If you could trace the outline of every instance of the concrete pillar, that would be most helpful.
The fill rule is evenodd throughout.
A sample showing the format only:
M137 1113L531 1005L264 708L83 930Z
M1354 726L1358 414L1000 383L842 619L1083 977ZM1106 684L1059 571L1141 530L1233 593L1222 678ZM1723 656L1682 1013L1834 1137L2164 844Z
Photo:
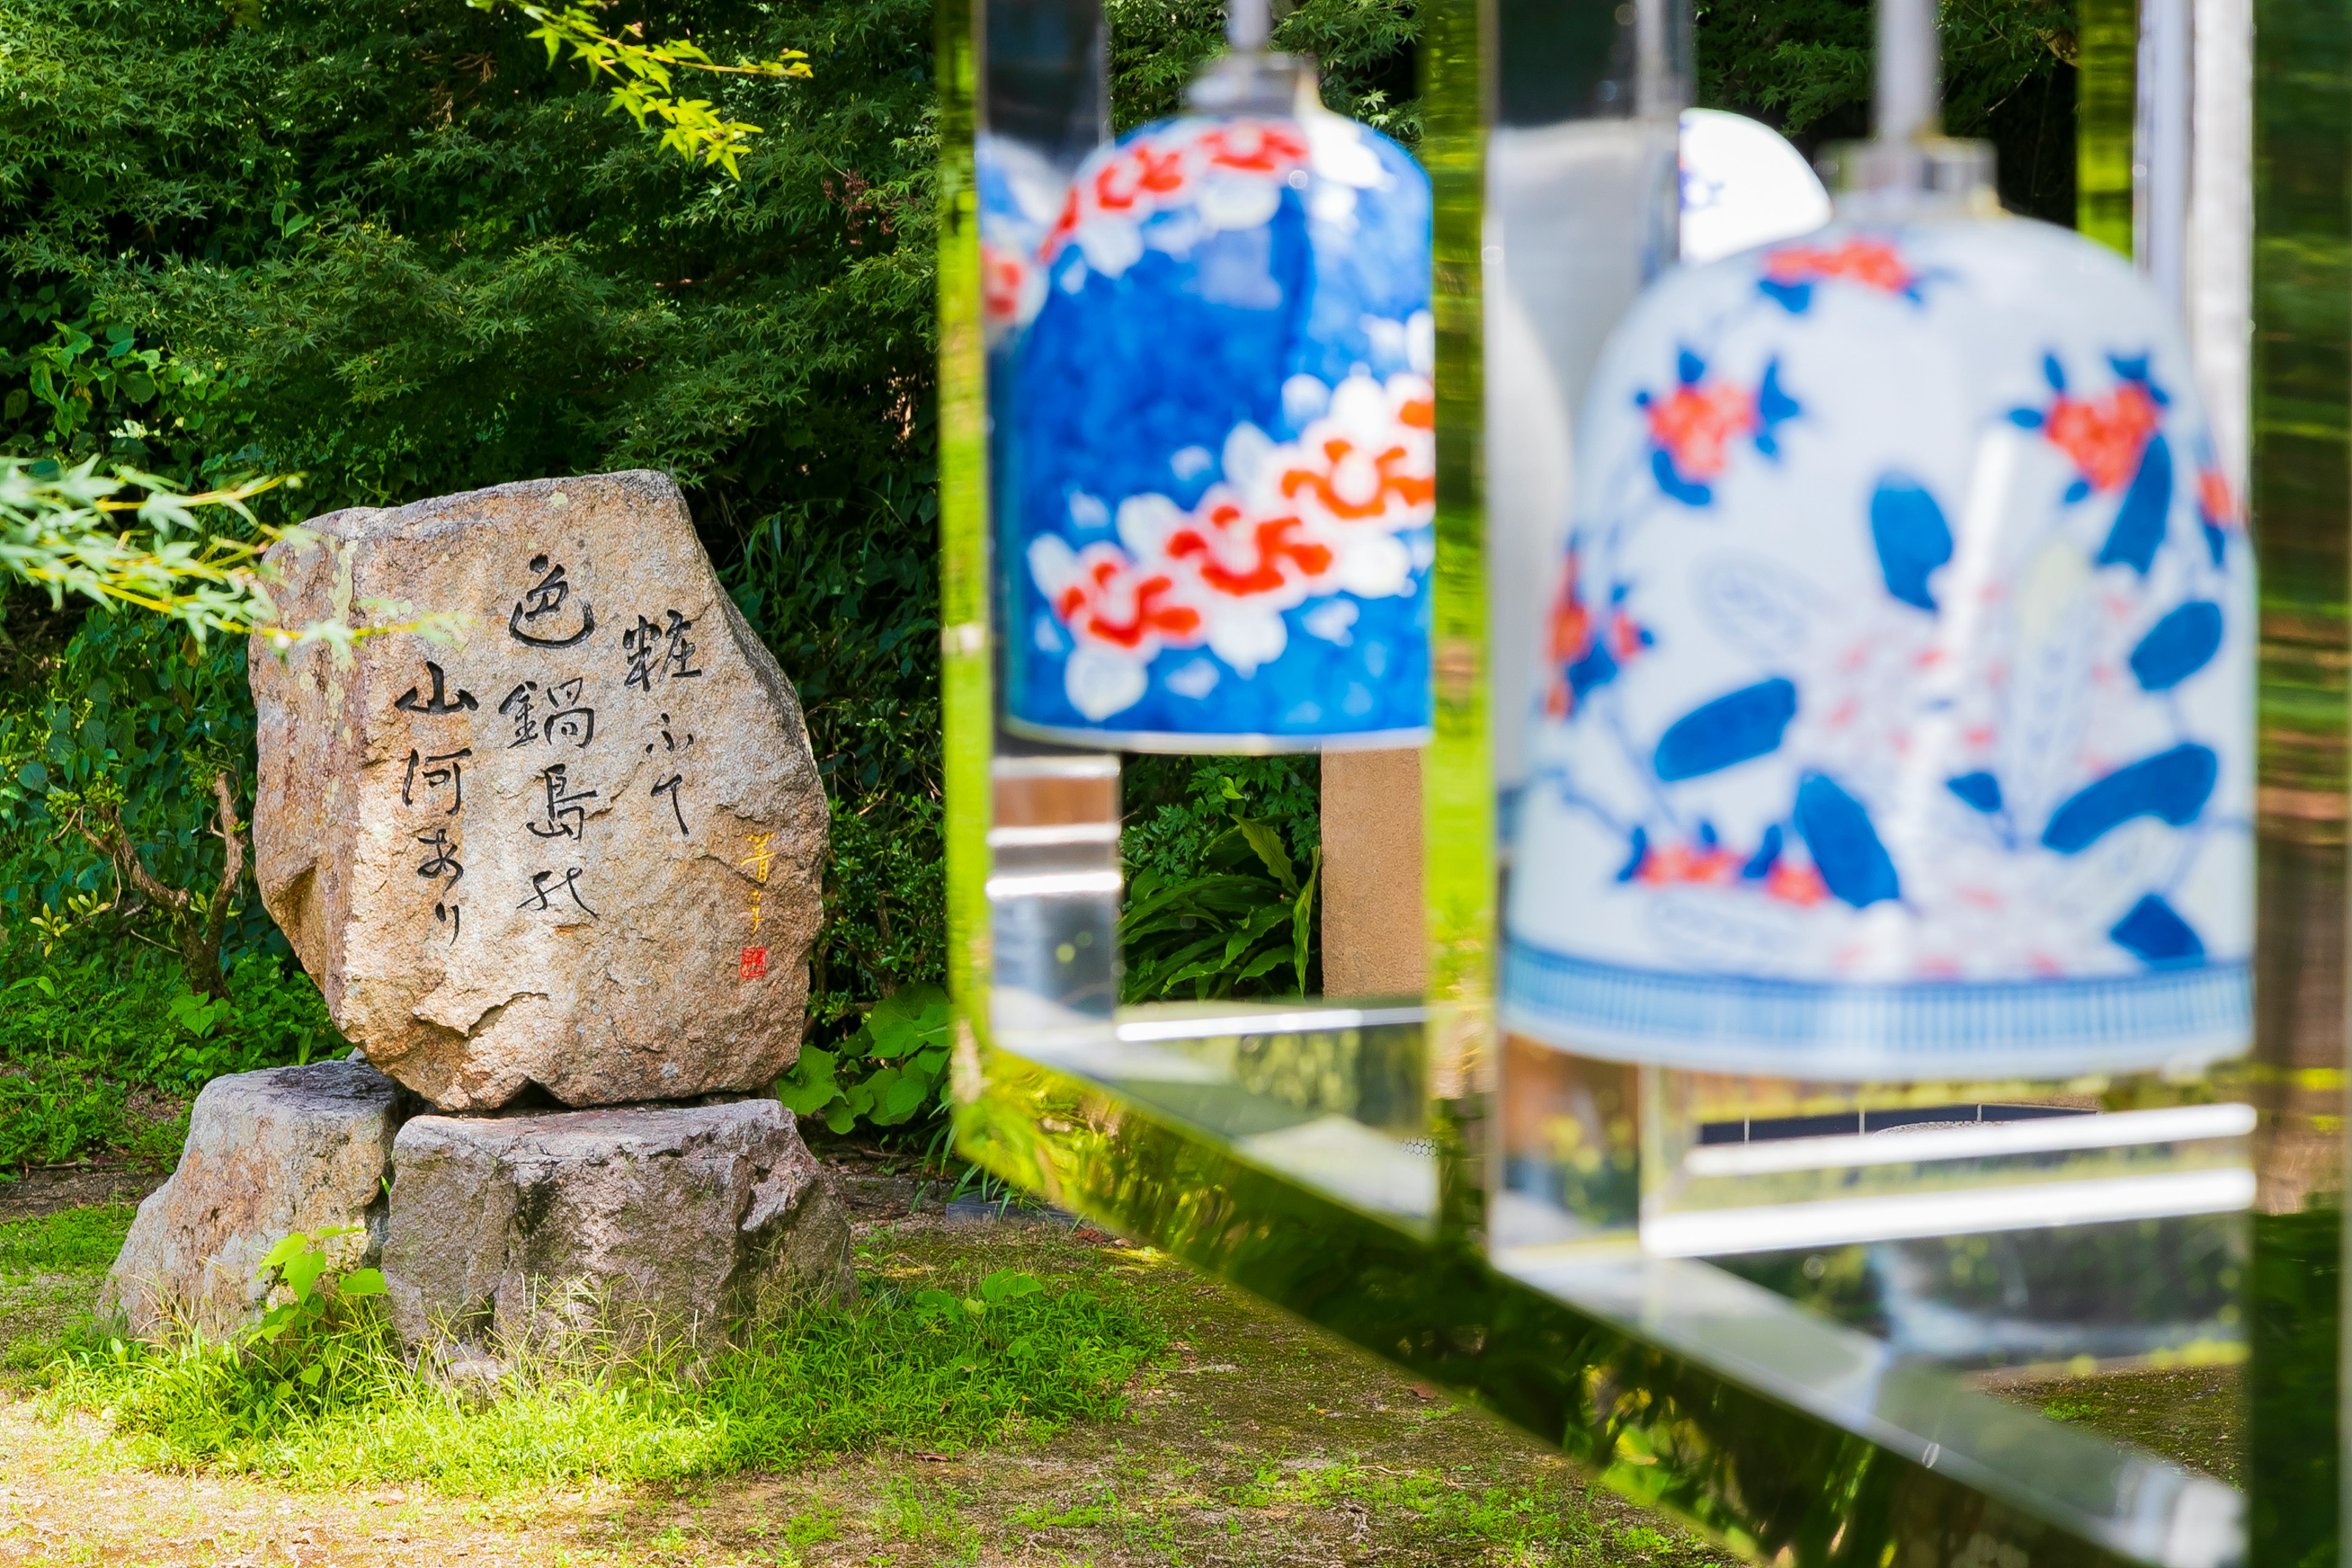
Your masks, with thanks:
M1332 997L1418 995L1427 980L1423 889L1423 815L1420 750L1326 752L1321 761L1321 927L1324 994Z

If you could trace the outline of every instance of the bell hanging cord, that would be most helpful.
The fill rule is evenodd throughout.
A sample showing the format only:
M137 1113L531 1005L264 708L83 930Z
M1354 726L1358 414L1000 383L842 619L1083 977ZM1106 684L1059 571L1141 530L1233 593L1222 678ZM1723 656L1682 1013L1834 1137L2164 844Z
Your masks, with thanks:
M1907 144L1936 136L1939 128L1940 93L1937 0L1877 0L1875 17L1874 134L1882 143Z
M1264 50L1270 36L1270 16L1269 0L1228 0L1227 36L1230 47L1236 53L1255 53Z

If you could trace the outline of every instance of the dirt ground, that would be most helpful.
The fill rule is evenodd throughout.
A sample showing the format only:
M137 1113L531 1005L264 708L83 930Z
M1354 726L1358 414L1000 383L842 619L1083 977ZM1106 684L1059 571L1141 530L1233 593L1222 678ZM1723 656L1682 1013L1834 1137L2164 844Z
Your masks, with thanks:
M1729 1560L1671 1521L1590 1487L1557 1456L1227 1288L1071 1222L1004 1223L971 1203L947 1210L882 1158L851 1158L835 1165L870 1270L916 1276L980 1253L990 1266L1080 1272L1138 1298L1178 1331L1172 1363L1137 1377L1126 1420L1076 1425L1052 1438L958 1454L881 1452L792 1473L730 1476L681 1488L587 1486L485 1500L444 1496L416 1486L318 1493L228 1475L158 1473L126 1467L94 1418L47 1416L24 1390L0 1402L0 1563L337 1568L579 1568L651 1564L785 1568L1136 1565L1391 1564L1412 1568L1464 1563L1717 1565ZM89 1171L0 1187L0 1219L139 1195L137 1176ZM95 1277L55 1277L0 1291L0 1343L46 1331L91 1299Z
M142 1163L125 1163L58 1169L35 1168L0 1185L0 1223L44 1215L70 1208L114 1203L136 1203L160 1186L169 1173Z

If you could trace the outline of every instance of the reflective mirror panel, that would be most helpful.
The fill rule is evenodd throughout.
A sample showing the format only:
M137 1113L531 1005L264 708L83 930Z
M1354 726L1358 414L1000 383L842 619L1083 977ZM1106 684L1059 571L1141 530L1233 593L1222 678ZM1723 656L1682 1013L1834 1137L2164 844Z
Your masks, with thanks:
M1099 12L1001 5L943 8L942 478L951 972L959 1004L959 1148L1029 1189L1244 1285L1556 1442L1630 1497L1676 1510L1745 1553L1793 1563L2243 1563L2250 1477L2256 1562L2311 1562L2335 1534L2334 1334L2341 1162L2344 647L2346 196L2343 153L2347 25L2264 0L2262 222L2253 497L2263 561L2261 945L2254 1066L1974 1081L1814 1082L1605 1061L1492 1030L1497 810L1518 780L1512 736L1564 518L1571 423L1609 330L1645 282L1671 264L1686 37L1672 6L1439 3L1424 8L1425 163L1435 185L1437 455L1434 739L1423 756L1431 978L1423 997L1118 1007L1118 760L1006 740L990 696L988 462L972 113L1065 170L1101 135Z
M2301 0L2260 0L2253 9L2252 515L2262 562L2261 789L2255 1100L2260 1110L2261 1185L2253 1222L2248 1462L2253 1562L2304 1564L2337 1561L2343 1514L2339 1380L2345 1078L2347 544L2352 510L2352 452L2346 442L2352 379L2352 194L2341 174L2352 152L2352 20L2340 6Z

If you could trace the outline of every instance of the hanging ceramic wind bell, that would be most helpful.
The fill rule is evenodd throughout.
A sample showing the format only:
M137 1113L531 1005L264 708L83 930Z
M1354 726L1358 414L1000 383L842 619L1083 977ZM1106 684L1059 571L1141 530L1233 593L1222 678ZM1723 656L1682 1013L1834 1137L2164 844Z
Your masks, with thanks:
M1429 593L1434 495L1430 185L1417 164L1389 139L1321 108L1308 67L1265 51L1265 0L1235 0L1229 54L1192 87L1186 115L1137 129L1085 162L1038 252L1041 300L1017 349L1000 542L1007 728L1034 737L1134 749L1217 752L1417 742L1430 723Z
M1935 139L1937 42L1930 0L1881 0L1877 139L1840 154L1839 222L1812 236L1667 276L1635 308L1605 351L1580 431L1573 520L1540 665L1507 922L1504 1016L1513 1030L1587 1054L1812 1079L2071 1074L2231 1055L2248 1040L2251 908L2252 556L2234 503L2218 469L2179 332L2152 292L2116 257L2070 232L1998 213L1985 146Z

